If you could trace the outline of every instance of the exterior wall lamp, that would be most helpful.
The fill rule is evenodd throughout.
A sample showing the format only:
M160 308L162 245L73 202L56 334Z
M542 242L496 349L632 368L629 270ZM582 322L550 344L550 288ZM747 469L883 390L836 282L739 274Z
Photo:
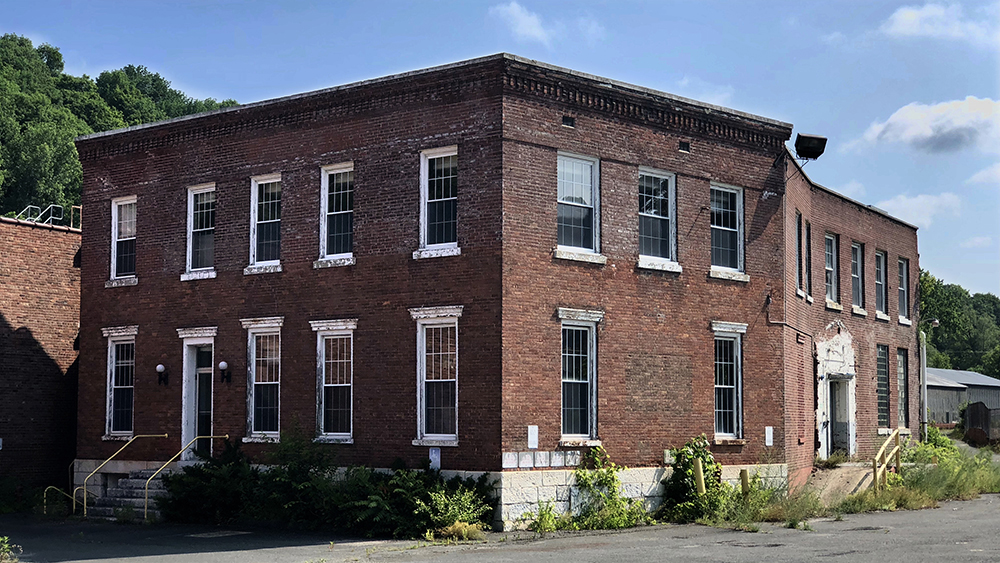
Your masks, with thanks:
M155 369L157 373L157 377L158 385L168 385L168 373L165 366L162 364L158 364Z
M231 374L228 363L224 361L220 361L218 366L220 373L220 382L231 383Z

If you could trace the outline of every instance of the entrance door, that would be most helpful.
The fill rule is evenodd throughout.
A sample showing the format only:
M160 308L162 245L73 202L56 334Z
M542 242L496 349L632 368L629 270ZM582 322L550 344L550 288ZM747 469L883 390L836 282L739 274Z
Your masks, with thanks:
M197 346L196 357L195 384L195 428L196 436L210 436L212 432L212 357L213 353L212 346ZM200 453L207 456L211 454L211 440L206 438L197 441L193 448Z
M850 428L848 411L847 386L846 381L830 381L829 397L830 401L830 453L840 450L846 453L850 453Z

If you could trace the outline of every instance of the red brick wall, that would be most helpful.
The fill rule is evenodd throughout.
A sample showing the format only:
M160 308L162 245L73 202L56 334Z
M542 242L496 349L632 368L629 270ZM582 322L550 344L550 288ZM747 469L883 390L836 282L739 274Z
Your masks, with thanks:
M68 465L73 458L76 422L77 353L74 346L78 331L80 276L77 255L80 245L80 231L0 218L0 439L4 440L0 454L0 477L11 476L28 485L54 484L65 487L68 476Z

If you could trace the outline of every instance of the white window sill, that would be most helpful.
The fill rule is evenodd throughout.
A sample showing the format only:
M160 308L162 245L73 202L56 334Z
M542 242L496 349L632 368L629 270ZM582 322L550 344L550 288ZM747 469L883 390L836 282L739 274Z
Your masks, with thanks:
M352 437L324 436L319 436L313 439L313 443L340 444L353 444L354 442Z
M746 444L748 440L738 438L734 436L730 437L722 436L713 438L713 445L722 446L742 446Z
M902 427L898 428L900 434L903 435L911 435L912 433L910 429L905 427Z
M598 447L602 446L602 442L600 439L582 438L564 438L559 441L559 446L571 448L576 447Z
M912 326L912 321L909 319L905 317L900 316L898 319L898 323L901 325L908 326Z
M345 256L339 257L321 258L313 262L313 268L318 269L336 267L350 266L355 265L356 261L353 256Z
M431 258L445 257L452 256L457 256L461 254L461 248L456 246L457 247L441 248L436 248L430 249L426 248L415 250L412 256L415 260Z
M719 268L713 266L709 272L709 277L713 278L733 281L746 282L750 282L750 276L746 273L733 270Z
M637 266L638 268L680 273L683 271L681 265L675 261L658 257L646 256L639 255Z
M215 269L207 269L203 270L197 270L183 273L180 277L180 281L186 281L208 279L214 279L217 275Z
M860 307L853 305L852 306L852 312L855 316L856 315L864 317L867 317L868 314L866 310Z
M242 440L243 443L280 443L279 434L276 433L272 435L255 435L243 437Z
M133 434L116 434L112 435L106 435L102 436L101 441L127 441L133 439Z
M880 311L876 311L876 319L882 321L886 321L887 323L890 319L889 315L885 313Z
M841 312L843 311L843 306L838 303L834 302L835 301L826 300L825 305L826 309Z
M877 429L877 434L880 436L886 436L890 435L893 431L893 429L889 428L881 428L881 427Z
M282 272L282 267L280 263L279 264L259 265L250 265L243 270L244 275L249 275L273 273L278 273Z
M805 292L801 289L797 289L796 291L796 295L801 298L805 298L806 296Z
M129 286L133 286L137 285L138 281L137 277L133 276L133 277L120 278L108 280L105 283L105 288L109 288Z
M456 447L460 444L457 439L415 439L411 442L413 446L442 447Z
M558 247L553 250L553 257L559 259L575 261L603 265L607 264L607 257L601 254L589 251L585 249L574 250Z
M811 304L814 303L814 298L810 295L806 295L806 301Z

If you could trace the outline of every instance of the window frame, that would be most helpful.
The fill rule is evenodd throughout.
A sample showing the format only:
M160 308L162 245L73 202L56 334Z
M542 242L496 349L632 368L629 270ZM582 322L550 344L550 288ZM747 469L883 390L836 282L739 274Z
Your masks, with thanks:
M591 322L566 319L560 323L560 425L560 441L575 440L591 440L597 438L597 353L596 322ZM588 433L570 434L565 433L566 426L565 413L565 402L564 385L569 381L563 378L565 357L562 353L562 349L565 345L563 331L568 328L578 330L585 330L587 334L587 389L586 394L588 401Z
M102 328L102 332L107 341L106 372L106 415L104 440L126 440L134 436L135 426L135 386L136 364L136 338L138 331L138 325ZM116 355L116 345L127 343L132 344L133 350L132 381L131 388L133 392L132 397L130 429L126 430L113 430L114 396L114 379L117 356ZM129 386L120 386L116 388L123 388Z
M889 382L890 378L889 355L889 345L876 344L876 394L877 428L889 428L891 416L891 392ZM885 356L885 374L880 373L882 357L881 354L884 350ZM885 379L884 392L881 385L883 376Z
M876 250L875 255L875 273L876 313L879 314L887 315L888 305L887 271L888 261L888 252ZM882 268L878 268L880 260L882 264ZM880 298L882 304L879 306ZM881 269L881 278L879 275Z
M897 348L897 426L900 428L909 428L909 406L908 402L909 398L908 388L909 382L909 362L908 349L901 348Z
M865 259L864 244L856 241L852 241L851 250L851 269L852 291L852 305L863 312L865 305L865 294L864 277Z
M358 319L346 319L310 321L310 325L317 336L317 396L316 441L320 442L353 444L353 434L354 410L353 406L354 394L354 355L353 338ZM350 350L350 383L348 384L350 397L350 428L348 432L325 432L326 351L326 339L331 338L344 338L348 338Z
M897 260L898 268L898 303L897 301L899 322L903 324L909 323L910 293L909 289L910 281L910 274L909 259L901 256Z
M319 228L319 258L314 265L315 267L345 265L351 265L355 263L353 238L354 230L352 220L352 239L351 252L330 254L328 247L328 228L329 202L330 176L342 173L355 172L355 168L353 160L321 167L320 213ZM354 192L356 188L356 174L352 182L352 204L350 212L353 216L356 208L353 204Z
M801 212L795 210L796 230L796 264L795 279L796 291L804 293L803 260L803 218Z
M812 282L812 276L811 261L812 257L811 240L811 222L805 219L805 288L805 292L810 303L812 302L812 291L813 287Z
M557 244L556 250L564 252L600 255L601 251L601 240L600 185L600 159L596 157L562 151L558 151L557 158L556 190L557 194L556 202L557 210L556 240ZM558 205L569 205L575 207L589 207L593 212L591 248L560 244L558 238ZM591 165L591 205L587 206L571 202L562 202L558 195L559 178L558 173L560 163L567 161L582 161Z
M713 359L712 363L713 385L713 432L715 439L730 440L742 439L744 432L743 391L744 376L743 375L742 340L747 331L748 325L743 323L712 321L713 341ZM716 401L716 390L719 386L716 379L716 370L717 360L715 343L719 340L733 341L734 356L736 364L735 375L733 421L734 433L718 432L717 417L718 405Z
M138 208L136 195L131 195L112 199L111 202L111 236L110 275L109 280L126 280L137 279L138 261L138 249L137 245L138 233ZM117 247L119 240L130 240L128 239L119 239L119 229L118 225L119 211L119 207L128 204L135 205L136 211L136 215L135 236L130 239L136 241L136 249L135 256L136 260L135 271L131 274L117 275Z
M641 180L643 176L651 177L668 181L667 203L668 213L666 217L642 212L641 207L638 213L639 220L638 229L640 239L639 248L639 267L650 267L655 268L661 265L665 267L661 269L679 270L676 212L676 174L653 168L640 166L638 170L637 185L637 192L641 187ZM668 245L670 257L643 254L641 241L642 231L641 217L648 217L656 219L666 219L668 223ZM639 198L641 202L641 193L638 193Z
M824 234L824 263L825 283L826 287L825 296L827 302L839 304L840 300L839 269L839 235L828 232ZM827 242L832 242L832 249L827 248Z
M281 271L281 265L280 234L279 235L279 258L275 260L257 261L258 229L258 213L259 185L277 182L282 183L282 200L284 195L284 186L282 180L282 173L275 173L250 177L250 227L249 264L243 273L261 273L267 271ZM278 219L280 233L281 227L282 220Z
M216 227L214 221L212 226L213 236L213 264L207 267L193 268L194 256L194 217L195 195L211 192L216 192L216 208L218 204L218 194L215 183L206 183L187 187L187 216L186 239L186 256L185 271L181 277L182 281L194 279L216 278L214 254L214 234Z
M711 269L715 271L732 272L745 273L745 239L744 241L745 218L744 188L737 186L729 185L716 182L710 184L709 212L710 216L709 221L710 228L709 247ZM714 225L712 219L711 196L711 192L716 190L732 192L737 195L736 203L737 233L737 258L738 267L734 268L715 264L711 256L711 232L715 229L723 229L727 231L731 231L731 229Z
M247 334L247 412L246 416L247 432L243 442L275 442L279 440L281 424L280 412L281 400L281 366L282 362L281 343L281 329L284 317L257 318L241 319L241 323ZM256 388L256 337L278 335L278 379L276 383L267 382L262 384L277 384L277 428L272 431L254 431L254 411Z
M416 446L459 446L459 381L460 371L459 338L459 319L462 315L463 305L452 306L413 308L409 310L412 319L416 321L416 339L417 427L417 434L412 444ZM426 432L425 408L426 404L426 328L454 327L455 333L455 434L434 434Z
M456 186L456 230L454 242L428 244L428 230L429 180L429 161L436 158L456 156L456 185L460 176L458 168L458 158L459 152L457 144L450 146L428 149L420 151L420 187L419 202L419 247L413 254L413 259L460 255L458 219L459 214L458 205L458 186Z

